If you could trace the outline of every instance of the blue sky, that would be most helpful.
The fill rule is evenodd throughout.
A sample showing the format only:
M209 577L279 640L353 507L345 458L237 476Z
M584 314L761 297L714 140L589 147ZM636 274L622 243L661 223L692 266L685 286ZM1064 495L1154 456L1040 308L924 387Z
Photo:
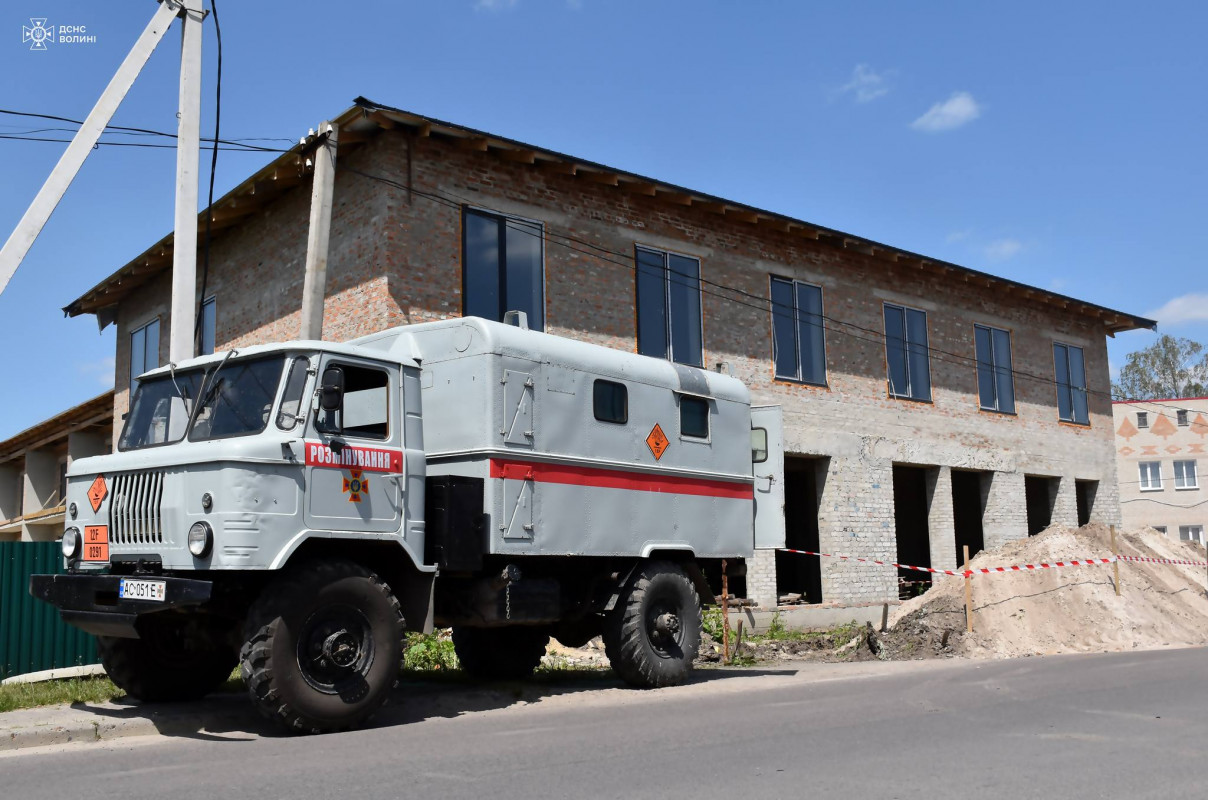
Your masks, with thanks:
M1202 42L1208 11L1204 4L1012 3L605 2L601 0L445 0L441 2L249 3L218 0L224 47L223 136L295 139L358 95L738 200L1129 312L1158 317L1161 331L1208 342L1206 158L1208 56ZM64 320L60 309L170 231L173 217L174 150L103 148L94 152L0 300L0 352L8 379L0 406L0 439L106 389L112 383L113 328L99 335L93 316ZM0 17L0 108L84 118L156 7L154 1L11 0ZM114 119L115 124L175 131L179 37L170 31ZM65 146L0 139L0 234L7 238ZM95 43L52 43L36 52L17 33L42 17L51 25L84 26ZM216 192L223 193L268 160L266 154L220 153ZM215 47L213 25L206 22L203 132L212 130ZM1146 331L1108 340L1114 366L1155 337ZM0 116L0 136L56 124Z

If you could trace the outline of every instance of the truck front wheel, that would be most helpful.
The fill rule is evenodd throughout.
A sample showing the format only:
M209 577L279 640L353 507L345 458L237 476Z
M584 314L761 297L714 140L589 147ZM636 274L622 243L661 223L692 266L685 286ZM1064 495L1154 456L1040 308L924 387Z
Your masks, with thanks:
M238 662L236 648L221 627L202 615L183 615L165 613L148 616L139 626L140 639L97 636L99 658L110 679L130 696L145 702L193 701L204 697L228 679Z
M246 640L241 653L242 674L253 702L263 714L294 732L316 733L346 729L362 724L386 702L400 670L404 627L399 601L374 573L354 563L343 561L311 562L290 570L265 589L249 613Z
M605 650L614 672L629 684L643 688L677 685L686 679L699 649L702 619L699 599L692 581L680 566L667 562L649 562L640 566L621 595L616 610L606 618L604 629Z
M529 677L539 664L546 651L550 636L545 629L529 626L515 626L496 628L483 628L454 626L452 630L452 640L462 670L478 680L520 680Z

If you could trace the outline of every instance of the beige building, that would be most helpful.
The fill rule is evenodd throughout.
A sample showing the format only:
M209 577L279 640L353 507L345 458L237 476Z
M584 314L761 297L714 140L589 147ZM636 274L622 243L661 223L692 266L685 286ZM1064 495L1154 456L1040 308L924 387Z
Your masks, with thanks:
M1150 526L1169 536L1205 543L1205 530L1208 526L1208 493L1203 483L1208 461L1208 397L1163 400L1114 402L1113 406L1122 522L1127 527Z
M47 541L56 540L62 536L67 509L63 499L68 468L73 460L110 452L113 423L113 392L109 391L42 422L0 443L0 540Z

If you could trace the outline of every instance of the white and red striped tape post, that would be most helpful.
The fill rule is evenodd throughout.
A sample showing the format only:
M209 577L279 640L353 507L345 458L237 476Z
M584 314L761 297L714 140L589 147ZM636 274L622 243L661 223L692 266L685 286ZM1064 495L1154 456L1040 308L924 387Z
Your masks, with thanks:
M1122 561L1176 565L1180 565L1204 567L1208 567L1208 562L1178 560L1164 559L1123 555L1117 557Z
M1108 564L1116 562L1118 557L1082 559L1055 562L962 570L948 570L916 566L858 557L784 548L780 549L785 552L848 560L885 566L890 566L908 570L961 577L971 577L978 574L994 574L1012 572L1023 572L1041 569ZM1130 558L1121 555L1120 559Z

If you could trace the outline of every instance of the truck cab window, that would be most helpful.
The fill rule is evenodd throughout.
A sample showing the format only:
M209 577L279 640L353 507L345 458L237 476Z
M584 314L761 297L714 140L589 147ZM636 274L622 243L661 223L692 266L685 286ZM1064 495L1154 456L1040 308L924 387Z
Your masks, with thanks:
M217 368L207 376L199 406L190 434L191 441L251 435L261 433L267 426L280 383L284 362L283 356L251 360L233 360Z
M680 431L682 436L697 438L709 438L709 401L704 398L682 395L680 399Z
M595 380L593 387L593 404L594 416L596 420L613 423L623 424L627 422L627 388L622 384L604 380Z
M320 411L315 424L321 432L341 434L356 438L387 439L389 431L389 376L385 370L346 364L339 364L345 375L345 387L341 409L334 411Z
M292 363L283 394L282 404L277 419L277 426L283 430L293 430L302 415L302 410L303 395L308 375L309 361L305 358L297 358Z

